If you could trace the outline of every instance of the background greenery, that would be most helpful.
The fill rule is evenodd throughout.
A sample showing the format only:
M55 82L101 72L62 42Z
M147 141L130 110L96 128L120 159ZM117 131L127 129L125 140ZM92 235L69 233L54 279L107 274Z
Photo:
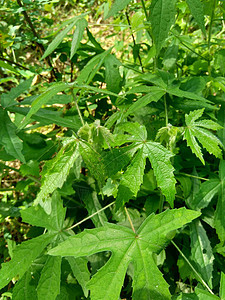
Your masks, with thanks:
M1 300L10 299L22 300L69 299L113 300L122 299L225 299L225 216L224 212L225 202L224 182L225 174L224 152L225 142L225 82L224 1L212 0L136 0L92 1L26 0L8 1L0 0L0 72L1 76L0 121L0 223L0 278Z

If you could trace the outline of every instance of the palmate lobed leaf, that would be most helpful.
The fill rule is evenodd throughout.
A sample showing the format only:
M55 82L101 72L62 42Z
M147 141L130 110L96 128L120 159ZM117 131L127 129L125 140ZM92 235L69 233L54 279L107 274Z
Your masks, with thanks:
M202 145L209 153L214 155L219 158L223 157L222 156L222 151L221 149L223 146L221 142L209 129L216 130L221 129L221 126L215 122L211 120L202 120L194 122L201 117L204 111L205 108L193 111L185 115L185 121L187 126L184 132L184 139L186 139L188 145L191 149L194 154L201 160L204 165L205 163L201 149L197 141L198 140Z
M165 282L152 257L153 252L159 253L174 236L174 231L189 222L198 217L201 213L182 208L181 209L169 210L157 215L152 214L146 219L135 234L131 229L113 224L106 223L104 227L86 230L79 234L69 238L64 242L49 251L48 254L55 255L80 257L90 255L104 251L111 251L112 255L107 263L93 276L88 285L91 290L91 300L114 300L119 298L120 292L129 263L133 263L134 268L133 289L133 295L132 299L136 300L143 299L162 299L160 300L170 299L170 295L167 283Z

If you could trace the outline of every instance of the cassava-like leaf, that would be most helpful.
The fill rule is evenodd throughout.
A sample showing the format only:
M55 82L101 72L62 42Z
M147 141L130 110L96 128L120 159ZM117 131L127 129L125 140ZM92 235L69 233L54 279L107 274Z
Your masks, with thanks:
M51 97L57 94L57 93L67 89L68 87L69 86L65 83L57 83L52 86L45 92L36 98L32 103L31 108L26 116L22 122L18 127L18 129L21 129L25 127L29 122L33 114L34 114L40 109L42 105L46 104Z
M147 105L152 102L156 102L160 100L166 92L161 88L156 86L152 86L151 89L152 90L145 95L146 96L141 97L129 107L127 111L124 113L124 117L126 117L139 109L146 106Z
M30 87L33 79L33 77L29 79L24 81L14 88L11 89L9 93L3 94L1 96L1 104L3 108L7 108L14 105L19 104L14 100L18 97L24 92L28 90L29 90Z
M115 93L119 93L121 89L121 83L122 79L120 75L119 68L121 65L120 61L113 55L111 54L109 54L105 59L104 63L105 67L105 78L108 90L113 92Z
M213 265L214 257L210 243L205 230L199 220L195 220L195 221L191 223L190 228L191 250L191 257L195 264L195 266L198 272L207 284L212 288L212 279Z
M19 277L22 277L37 256L39 256L44 249L51 241L55 236L55 234L51 234L47 233L32 239L24 242L17 246L13 252L13 257L10 262L4 263L3 262L2 267L0 271L0 289L1 289L11 281L15 276L19 275Z
M63 228L63 225L65 217L66 212L66 208L63 208L62 200L61 199L58 193L58 192L55 191L52 196L51 201L51 211L50 215L46 213L44 209L39 205L34 207L35 206L33 206L21 211L21 214L23 222L26 222L35 226L43 227L46 228L51 231L58 232Z
M201 160L204 165L205 163L201 150L201 148L198 143L197 140L201 143L204 148L211 154L213 154L217 157L221 157L222 153L221 147L223 146L221 142L212 132L207 129L211 128L214 130L222 128L220 125L212 121L205 120L194 122L201 117L204 111L204 109L197 110L193 111L188 115L185 115L185 119L187 127L185 128L184 137L187 141L188 146L189 146L194 154Z
M141 148L137 153L123 175L118 188L118 193L116 201L116 208L118 209L121 207L132 198L136 196L138 192L143 181L144 170L145 168L146 158L143 154L143 148Z
M201 184L199 191L195 194L191 203L191 208L196 210L198 209L202 209L208 206L208 205L214 196L218 193L220 185L220 180L218 179L210 179L210 180L205 182Z
M176 14L175 5L176 0L154 0L151 2L150 11L150 21L152 26L152 30L153 38L155 44L156 50L156 54L158 55L162 47L165 40L168 36L169 31L172 25L174 24L175 20L175 12Z
M76 23L76 28L74 32L72 41L71 46L70 60L71 59L72 59L78 48L83 37L83 35L84 31L88 24L86 20L87 19L81 18L83 19L79 19Z
M15 300L19 300L23 299L24 300L28 300L33 299L31 300L35 300L39 299L37 297L36 287L34 283L35 281L33 277L32 271L29 269L28 269L21 279L17 282L13 289L13 294L12 299Z
M87 266L88 260L85 258L79 258L69 257L69 256L66 258L69 263L74 276L81 286L83 290L85 297L89 296L88 295L88 291L87 284L90 279L90 273Z
M200 1L202 0L187 0L187 3L190 9L191 13L202 31L205 36L206 36L206 31L204 21L204 7L202 2Z
M93 149L89 143L83 142L80 141L79 146L79 151L83 159L90 171L92 175L97 181L98 182L100 187L102 187L104 183L105 177L104 166L102 160L102 159L99 153Z
M46 197L57 189L62 187L68 175L70 170L79 156L78 144L75 139L64 139L69 143L64 145L56 156L50 161L46 162L42 172L42 183L40 191L37 196L36 201L35 199L35 204L38 204L42 200L44 201Z
M42 270L41 275L41 276L38 283L37 290L38 300L44 300L48 299L51 300L55 300L57 295L60 293L60 289L61 269L61 262L62 258L59 256L54 257L52 256L48 256L47 260Z
M0 106L0 144L4 146L7 153L11 155L15 158L20 160L21 162L25 163L25 159L23 153L22 155L23 144L22 142L16 134L17 129L14 123L13 123L8 115L7 111L3 109Z
M48 46L46 50L41 58L41 60L45 58L49 55L55 50L65 37L72 29L78 21L79 20L83 17L81 15L76 17L75 17L71 19L71 23L62 31L58 34Z
M108 223L103 227L83 231L83 232L70 238L48 252L51 255L72 256L77 257L85 256L104 251L111 251L112 255L108 262L93 277L88 285L91 291L91 300L113 300L118 299L128 265L132 262L134 269L133 292L132 300L147 299L162 299L160 300L170 299L170 295L167 283L165 282L152 257L153 252L160 252L174 235L174 230L179 228L199 216L198 212L188 210L182 208L177 210L169 210L157 215L152 214L146 219L135 234L131 229L113 224Z
M169 159L173 156L172 152L171 152L158 143L150 141L147 141L149 142L143 144L144 154L145 156L149 158L150 161L156 177L157 183L166 199L173 208L173 204L175 196L176 191L175 188L176 181L173 174L174 169Z
M131 0L124 0L122 1L118 0L114 0L114 3L113 3L111 8L105 19L109 18L109 17L113 16L118 12L121 10L122 10L128 5Z

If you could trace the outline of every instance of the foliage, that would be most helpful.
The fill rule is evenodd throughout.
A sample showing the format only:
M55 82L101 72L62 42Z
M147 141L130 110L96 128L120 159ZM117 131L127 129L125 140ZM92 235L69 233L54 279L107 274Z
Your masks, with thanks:
M1 194L0 211L1 228L0 235L0 279L1 299L29 300L34 299L92 299L225 299L225 244L224 189L225 169L224 150L225 144L224 65L225 47L223 37L224 1L213 0L173 1L164 0L134 1L84 1L29 0L5 1L1 0L0 49L1 94L0 103L0 158ZM90 5L94 6L92 12L88 11Z

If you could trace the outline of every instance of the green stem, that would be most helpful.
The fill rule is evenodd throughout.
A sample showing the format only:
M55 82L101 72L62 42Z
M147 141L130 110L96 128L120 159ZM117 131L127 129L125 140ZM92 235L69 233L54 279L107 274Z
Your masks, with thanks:
M177 175L183 175L189 177L198 179L202 180L209 181L209 179L197 176L184 173L180 173Z
M213 295L214 295L213 291L210 288L198 272L190 262L188 259L176 244L172 241L171 242L178 251L180 254L184 259L193 271L197 276L201 282L203 286L205 286L208 291Z
M168 124L168 111L166 97L166 93L164 96L164 100L165 114L165 121L166 125L165 125L167 128Z
M85 125L81 112L79 107L78 102L79 98L78 101L74 93L73 89L71 89L72 96L77 110L78 112L79 117L83 126Z
M145 15L147 22L149 19L149 14L148 16L147 10L145 4L143 0L141 0L141 2Z
M113 202L109 204L101 209L97 211L91 215L85 218L72 226L66 229L66 231L70 230L78 226L84 222L88 220L94 216L98 214L108 208L114 204L115 204L115 201L113 201Z
M124 207L126 215L127 215L129 223L130 223L132 230L135 234L136 236L137 234L134 227L134 226L131 219L127 209L128 208Z

